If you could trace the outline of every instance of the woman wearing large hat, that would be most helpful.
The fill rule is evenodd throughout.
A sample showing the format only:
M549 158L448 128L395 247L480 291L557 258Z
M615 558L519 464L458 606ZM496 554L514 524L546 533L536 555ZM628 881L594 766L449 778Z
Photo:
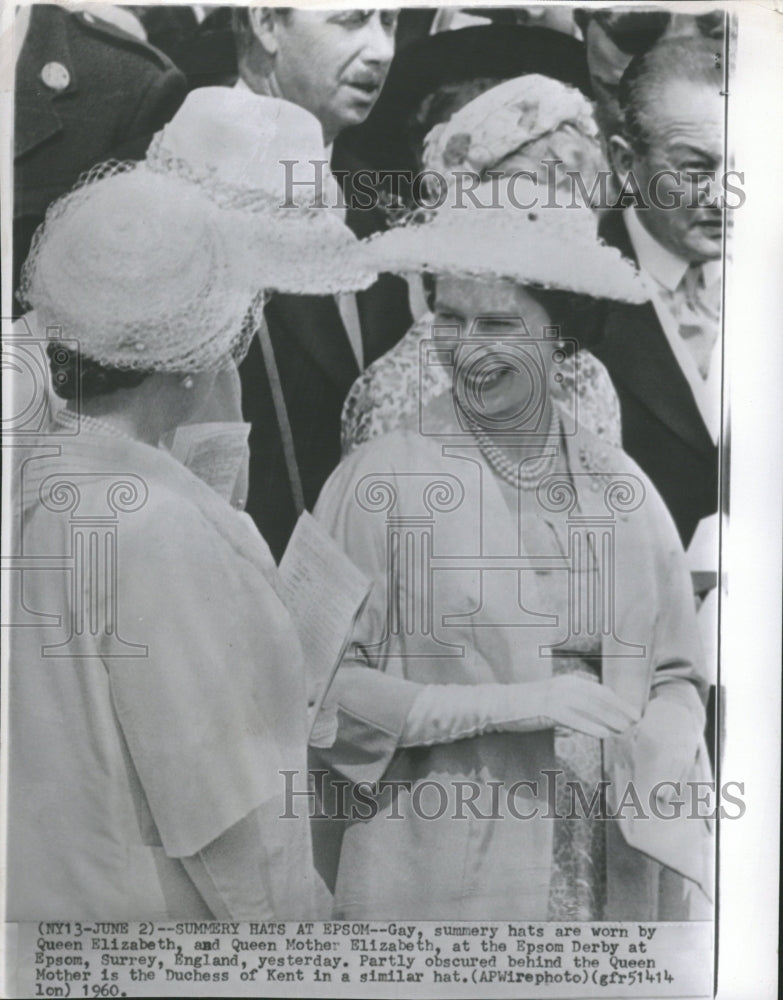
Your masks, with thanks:
M429 130L422 142L422 162L431 191L422 186L421 201L431 196L458 211L460 204L476 197L470 188L492 178L514 194L515 175L537 176L565 204L581 205L600 194L602 171L604 184L609 176L590 102L578 89L539 73L529 73L487 88L481 80L478 95L458 91L452 95L453 112ZM346 398L342 418L342 446L344 455L370 439L393 430L427 400L451 389L450 375L439 367L420 365L422 344L429 338L433 320L424 293L414 294L421 285L417 275L408 275L413 300L419 298L418 320L401 341L359 375ZM581 422L608 443L619 446L621 439L619 400L604 365L585 347L571 354L560 371L562 378L552 389L562 399L577 405ZM590 342L590 327L600 314L586 309L578 332L580 346Z
M653 485L624 453L589 432L554 393L585 298L642 301L646 294L632 266L597 240L595 215L587 206L547 207L547 191L527 182L495 198L496 207L444 208L375 238L367 249L372 266L395 273L422 271L434 276L434 330L421 349L422 364L441 365L451 375L451 390L426 402L401 427L354 450L334 473L320 496L316 515L376 585L353 649L336 675L339 735L322 757L338 780L352 782L354 802L341 810L344 829L335 875L335 914L344 919L685 919L710 891L709 834L703 818L662 820L678 782L704 777L707 758L702 743L704 681L689 579L675 528ZM618 809L629 784L640 798L644 816ZM483 206L494 200L490 182L476 191Z
M262 180L275 161L275 136L297 137L313 157L323 148L317 121L294 105L267 100L267 133L251 135L244 156L206 178L188 163L188 149L138 165L106 165L50 209L26 264L23 287L33 311L28 321L47 335L53 392L62 400L51 427L26 447L13 475L15 549L30 560L15 578L15 606L32 612L32 626L12 630L9 673L8 919L160 920L186 917L299 918L316 915L324 892L313 870L308 819L278 819L285 811L283 770L305 773L308 727L305 673L295 627L281 599L276 566L262 537L241 509L246 430L239 421L236 364L246 350L249 309L262 307L264 290L303 286L322 292L363 286L350 255L354 237L306 209L278 210ZM316 253L309 241L314 228L321 239Z

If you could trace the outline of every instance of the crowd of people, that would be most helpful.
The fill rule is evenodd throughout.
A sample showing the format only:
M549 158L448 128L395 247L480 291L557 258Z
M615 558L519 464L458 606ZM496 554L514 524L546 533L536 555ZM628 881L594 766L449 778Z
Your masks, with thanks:
M17 11L13 285L28 329L48 338L47 427L21 450L13 471L20 553L11 603L46 621L13 630L10 663L8 919L311 918L609 920L693 919L710 913L712 832L707 816L682 815L675 800L689 782L709 781L714 753L714 623L718 554L710 534L721 505L721 271L726 241L725 14L574 8L354 10L280 8L102 7L81 11L37 3ZM307 696L308 668L277 565L306 510L372 584L317 718ZM575 786L584 806L601 788L603 814L572 815ZM629 786L646 814L628 818L619 806Z

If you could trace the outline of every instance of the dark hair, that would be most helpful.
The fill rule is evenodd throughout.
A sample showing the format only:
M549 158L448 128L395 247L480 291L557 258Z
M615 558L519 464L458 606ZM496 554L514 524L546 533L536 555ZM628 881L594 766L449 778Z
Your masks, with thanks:
M671 20L670 11L651 10L629 11L578 9L574 12L574 21L579 28L586 43L588 30L591 23L597 23L620 51L631 56L637 55L649 49L661 38L667 29Z
M619 103L624 122L625 137L637 152L643 152L647 149L651 132L650 119L665 87L673 81L684 81L696 85L704 84L715 88L716 93L720 92L723 82L721 51L704 40L684 37L664 40L647 51L631 60L620 81L618 95Z
M651 10L606 10L577 8L573 12L574 21L581 32L585 43L590 23L597 23L619 50L629 56L639 55L654 46L669 30L672 17L671 11ZM726 11L716 9L702 14L686 15L703 38L722 39L725 31Z
M67 400L78 399L84 400L111 393L116 390L134 388L142 383L153 372L147 371L117 369L104 366L79 354L77 350L62 343L51 341L46 345L54 392L60 397Z
M573 292L559 289L544 289L525 285L525 291L546 310L554 327L558 328L558 336L567 340L566 349L569 354L581 348L594 346L599 337L605 310L605 301Z
M250 17L250 7L246 6L229 8L231 15L231 27L235 38L238 54L245 53L252 43L253 32ZM273 14L286 24L289 20L293 7L272 7Z

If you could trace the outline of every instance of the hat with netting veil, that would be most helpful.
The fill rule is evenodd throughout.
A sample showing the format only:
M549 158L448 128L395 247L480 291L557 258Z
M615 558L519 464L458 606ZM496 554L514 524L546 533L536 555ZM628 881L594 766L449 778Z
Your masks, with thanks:
M107 164L89 173L74 190L51 206L35 238L23 272L21 294L46 328L78 341L80 353L106 367L152 371L195 372L219 368L242 340L242 322L258 288L258 269L248 252L249 226L240 213L219 209L204 193L174 177L153 173L138 164Z
M204 191L217 204L253 215L257 234L255 249L259 288L296 294L327 294L364 289L378 277L367 267L361 244L345 224L341 193L329 169L320 122L306 110L286 100L258 95L244 88L206 87L191 92L175 116L153 139L145 160L150 170L176 175Z

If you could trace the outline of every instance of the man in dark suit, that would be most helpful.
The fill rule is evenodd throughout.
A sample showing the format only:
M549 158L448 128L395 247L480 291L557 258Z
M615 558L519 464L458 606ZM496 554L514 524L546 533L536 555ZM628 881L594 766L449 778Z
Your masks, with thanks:
M723 176L724 107L718 50L706 41L686 38L662 41L631 61L620 82L619 102L623 123L621 133L608 137L613 166L621 191L631 191L635 205L609 211L600 222L599 235L639 265L651 291L652 300L643 306L612 303L607 310L602 339L592 350L605 363L617 391L621 409L623 446L649 476L663 498L677 526L690 565L708 667L717 683L717 597L719 546L716 514L720 502L721 424L721 354L719 333L723 232L720 188L713 181ZM707 707L706 741L713 764L716 759L716 692L712 685Z
M323 484L340 459L340 414L345 397L361 369L392 347L412 323L404 281L384 275L370 288L355 295L327 296L274 295L264 311L276 365L270 372L257 337L240 369L244 417L251 424L249 493L246 507L278 560L285 548L298 516L297 490L290 473L293 458L306 508L313 507ZM321 122L327 153L344 128L364 121L381 91L394 50L395 11L325 11L242 7L235 12L239 83L259 94L282 97L307 109ZM330 166L346 193L348 225L361 237L384 225L380 213L351 208L351 186L361 164L346 150L335 148ZM287 431L281 428L274 393L283 394L292 447L286 446Z
M34 233L50 203L69 190L83 172L109 157L141 158L151 135L170 119L186 96L185 78L163 54L135 36L87 11L71 12L59 5L33 4L20 10L15 28L20 39L16 70L14 153L14 290L18 287L19 274Z
M653 304L649 302L643 305L613 303L607 309L602 341L592 350L605 364L614 383L621 407L623 449L637 461L654 483L666 503L678 529L684 548L689 545L699 521L718 510L718 447L705 424L686 379L665 335ZM600 237L639 264L621 214L613 210L604 217L599 228Z
M601 221L600 235L640 266L653 295L645 306L613 304L608 308L601 341L593 351L605 363L617 390L621 407L623 446L651 478L671 512L686 550L700 522L718 510L718 442L720 431L720 346L719 342L722 217L715 186L705 176L711 172L720 179L723 169L723 124L722 77L712 49L704 42L685 39L665 41L632 61L619 89L624 121L623 133L610 138L609 145L618 182L637 204L608 212Z

